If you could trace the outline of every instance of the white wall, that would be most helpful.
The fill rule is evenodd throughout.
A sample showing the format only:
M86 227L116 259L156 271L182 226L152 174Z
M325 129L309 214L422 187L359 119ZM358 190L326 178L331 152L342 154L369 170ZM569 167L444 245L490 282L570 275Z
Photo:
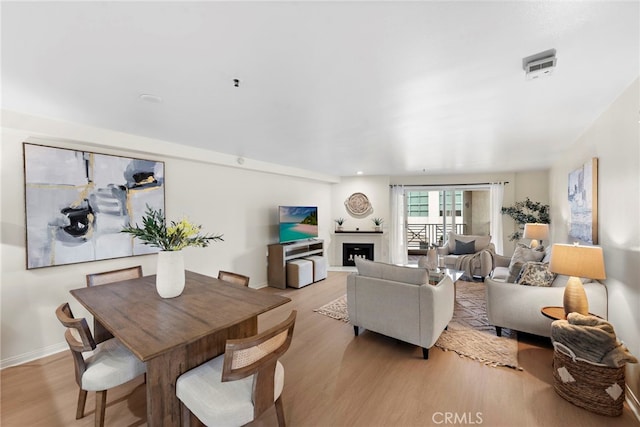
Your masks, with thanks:
M624 341L636 357L640 357L640 145L639 119L640 103L640 84L637 80L606 110L569 150L558 157L550 172L550 192L552 207L552 234L554 242L570 242L568 235L569 206L567 198L568 174L595 156L599 159L598 203L599 219L598 223L599 245L603 247L607 278L604 282L608 293L608 316L615 328L618 337ZM640 368L636 365L629 365L627 381L636 396L640 396Z
M177 219L185 213L193 222L201 224L206 232L223 233L225 241L213 244L207 248L186 248L185 264L187 269L215 276L220 268L235 271L251 276L251 287L264 286L267 280L266 259L267 245L278 241L277 205L318 205L320 218L320 238L329 239L333 226L331 212L331 184L339 179L262 163L255 165L248 159L241 167L232 159L197 150L193 151L165 141L157 141L89 127L12 114L3 115L1 158L2 171L1 194L1 350L0 362L3 367L65 348L62 331L53 311L62 302L69 301L76 316L88 316L87 312L69 294L69 290L85 286L85 274L141 264L145 275L154 274L156 255L151 255L29 270L25 269L24 189L22 142L26 140L62 147L165 161L166 172L166 205L168 217ZM249 170L253 165L266 172ZM24 333L24 325L29 325L29 334ZM229 166L217 164L228 162Z
M388 261L388 227L390 220L389 177L385 176L357 176L355 177L343 177L339 183L332 185L331 196L332 215L330 224L331 230L335 230L335 219L342 217L346 220L343 226L345 231L358 228L362 231L373 230L375 226L371 219L375 217L383 218L383 236L381 246L379 250L380 257L375 261ZM365 216L355 217L348 212L345 205L346 200L354 193L362 193L366 195L372 207L372 211ZM343 243L332 238L331 245L333 256L329 259L332 266L342 266L341 249L335 246ZM353 238L349 241L358 243L371 240L360 235L361 239Z

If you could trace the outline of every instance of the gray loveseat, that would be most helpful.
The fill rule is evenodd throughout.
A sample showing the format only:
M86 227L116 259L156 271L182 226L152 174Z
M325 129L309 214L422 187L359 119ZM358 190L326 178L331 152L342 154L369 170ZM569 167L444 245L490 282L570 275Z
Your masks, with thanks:
M421 268L405 267L359 259L355 260L359 273L352 273L347 278L347 301L349 317L357 337L360 327L422 347L424 359L428 359L428 349L433 346L452 318L454 306L454 284L450 277L446 276L434 286L428 283L429 275L428 270Z

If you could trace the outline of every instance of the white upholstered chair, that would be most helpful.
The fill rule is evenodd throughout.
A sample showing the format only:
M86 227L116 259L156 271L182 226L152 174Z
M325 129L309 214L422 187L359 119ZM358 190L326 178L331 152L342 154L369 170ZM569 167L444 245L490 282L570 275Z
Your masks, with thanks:
M279 426L285 426L285 421L281 395L284 383L284 369L278 359L289 347L292 337L297 312L293 310L289 317L283 322L255 336L242 339L227 340L225 353L181 375L176 382L176 394L183 406L182 417L183 425L188 425L191 413L207 426L240 426L255 420L266 410L275 405Z
M84 318L75 319L67 302L57 308L56 315L60 322L66 327L65 336L74 360L76 381L80 389L76 414L76 419L83 418L85 405L88 391L96 391L95 426L104 426L107 390L127 382L145 373L146 365L136 357L115 338L110 339L100 344L96 344ZM93 351L93 354L85 359L82 352Z

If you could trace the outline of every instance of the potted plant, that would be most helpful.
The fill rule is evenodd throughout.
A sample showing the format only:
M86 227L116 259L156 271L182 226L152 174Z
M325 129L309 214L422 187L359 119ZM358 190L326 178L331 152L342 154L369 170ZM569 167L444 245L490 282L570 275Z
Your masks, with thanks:
M337 225L336 227L336 231L342 231L343 229L343 224L345 221L345 219L341 217L338 218L334 220Z
M159 248L156 281L156 288L160 296L164 298L171 298L180 295L183 291L185 282L183 254L181 250L187 247L207 247L212 241L223 241L222 235L201 234L201 226L193 224L185 218L178 222L173 221L168 225L162 209L156 210L147 205L141 228L138 224L124 227L121 231L141 240L143 244Z
M527 197L524 201L516 202L513 206L501 208L502 214L510 216L518 225L518 230L508 236L510 241L519 240L522 236L522 232L526 223L535 223L550 224L549 205L543 204L539 202L534 202Z
M375 217L371 219L375 226L375 231L379 232L382 228L382 223L385 221L381 218Z

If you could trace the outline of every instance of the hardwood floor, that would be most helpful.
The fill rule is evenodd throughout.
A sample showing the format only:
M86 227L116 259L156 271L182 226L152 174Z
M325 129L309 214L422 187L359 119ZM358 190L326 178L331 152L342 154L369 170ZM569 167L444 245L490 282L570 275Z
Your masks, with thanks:
M289 296L293 301L259 317L261 331L282 320L295 308L298 314L292 345L281 360L285 368L284 408L288 426L430 426L455 425L568 427L632 426L640 426L626 406L622 416L613 418L597 415L574 406L557 395L552 386L552 352L548 340L529 336L520 338L519 361L524 370L520 372L506 368L492 368L433 347L428 361L423 360L420 348L366 331L354 338L352 325L317 314L312 310L346 293L346 272L330 272L327 280L299 289L266 289L262 291ZM93 426L94 393L89 393L84 419L74 420L77 390L73 375L71 354L67 351L29 363L1 371L1 404L0 423L3 427L22 426ZM141 378L109 391L105 426L146 426L145 388ZM275 411L270 409L253 426L277 426Z

